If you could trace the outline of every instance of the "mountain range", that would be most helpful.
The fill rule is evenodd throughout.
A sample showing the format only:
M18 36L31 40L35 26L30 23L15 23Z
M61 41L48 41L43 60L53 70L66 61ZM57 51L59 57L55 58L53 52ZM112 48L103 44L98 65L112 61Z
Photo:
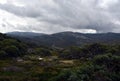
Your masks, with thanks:
M113 44L119 44L120 42L120 33L102 33L88 34L90 33L85 34L76 32L63 32L51 34L36 33L30 32L10 32L5 34L7 34L7 35L18 39L24 42L34 44L39 46L43 45L45 46L60 47L78 46L81 46L86 44L97 43Z

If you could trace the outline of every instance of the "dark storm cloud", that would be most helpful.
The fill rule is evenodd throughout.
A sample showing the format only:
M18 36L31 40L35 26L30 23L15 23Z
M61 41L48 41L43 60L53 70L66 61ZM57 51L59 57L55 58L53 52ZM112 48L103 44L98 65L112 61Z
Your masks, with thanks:
M49 31L49 29L53 29L50 31L55 32L60 30L62 31L68 29L77 29L75 30L82 29L92 29L97 31L98 32L120 32L120 1L118 0L80 0L46 0L48 1L38 0L31 1L23 0L13 0L14 4L12 3L8 3L8 2L4 4L0 4L0 9L5 10L8 12L12 13L19 17L26 17L31 18L40 23L38 25L34 24L34 26L33 27L33 22L30 22L31 23L27 26L29 27L21 26L23 25L18 26L18 29L25 29L41 31ZM18 6L20 5L14 3L19 3L24 5L22 6ZM32 23L32 25L30 24ZM36 27L37 26L39 27ZM23 28L20 28L21 27Z

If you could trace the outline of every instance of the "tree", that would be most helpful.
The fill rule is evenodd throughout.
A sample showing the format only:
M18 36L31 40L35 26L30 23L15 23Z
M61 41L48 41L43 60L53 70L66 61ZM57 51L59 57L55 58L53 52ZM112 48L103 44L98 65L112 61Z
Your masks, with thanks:
M0 59L5 59L3 58L7 57L7 53L5 51L1 50L0 53Z
M12 45L10 46L5 47L5 49L4 49L10 58L11 57L16 57L20 55L20 51L19 50L16 46Z
M51 80L49 81L80 81L75 72L73 72L70 70L63 70L62 73L61 71L59 75L55 77Z
M93 62L93 63L98 65L103 66L103 65L107 67L106 68L110 70L110 71L119 72L120 70L120 56L110 54L107 54L103 55L99 55L94 57Z
M84 50L86 50L88 57L94 57L96 55L108 53L107 52L108 49L107 46L102 44L96 43L94 44L92 44L85 47Z
M35 51L36 54L42 56L43 57L52 55L49 49L40 48L36 48Z

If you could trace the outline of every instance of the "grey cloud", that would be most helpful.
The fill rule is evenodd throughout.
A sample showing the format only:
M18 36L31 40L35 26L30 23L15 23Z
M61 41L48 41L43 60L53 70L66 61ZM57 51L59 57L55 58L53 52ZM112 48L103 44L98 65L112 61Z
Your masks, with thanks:
M1 4L0 7L2 9L14 14L19 16L30 17L36 17L40 16L40 12L39 14L38 11L33 8L20 7L13 5L9 4L3 5L5 4Z
M119 0L115 0L118 2L113 4L112 4L112 0L109 1L112 5L110 5L106 4L107 7L108 5L107 10L105 7L101 7L100 4L102 4L102 1L107 1L105 0L68 0L47 0L52 3L47 4L49 3L46 2L42 0L38 0L30 1L29 2L25 0L19 0L17 1L21 2L25 4L25 6L21 7L12 4L6 3L8 4L0 4L0 9L2 9L14 14L18 16L25 17L27 17L35 19L40 23L44 22L47 23L47 24L43 26L45 28L42 28L37 25L33 26L23 27L21 28L28 30L32 29L42 31L41 29L44 29L49 30L49 28L50 28L54 29L50 31L58 31L58 26L59 28L60 26L59 30L60 28L62 30L67 28L76 29L93 29L99 32L120 32L120 25L116 25L115 22L115 21L119 21L120 23L120 2ZM23 30L20 28L19 28L19 29ZM37 26L39 27L34 27ZM117 27L117 31L116 29Z

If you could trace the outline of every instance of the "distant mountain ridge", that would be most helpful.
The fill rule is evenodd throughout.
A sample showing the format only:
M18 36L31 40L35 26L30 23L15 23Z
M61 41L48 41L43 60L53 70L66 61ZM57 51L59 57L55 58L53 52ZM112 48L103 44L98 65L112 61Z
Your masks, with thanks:
M7 35L14 37L20 40L28 43L32 43L38 45L44 45L48 46L61 47L77 46L80 46L85 44L98 43L104 43L115 44L120 43L120 33L102 33L90 34L86 34L74 32L63 32L52 34L44 34L40 33L26 32L22 33L24 32L10 32L12 33L7 33Z
M38 36L45 35L43 33L39 33L29 32L8 32L7 35L14 36L26 37L31 36Z

